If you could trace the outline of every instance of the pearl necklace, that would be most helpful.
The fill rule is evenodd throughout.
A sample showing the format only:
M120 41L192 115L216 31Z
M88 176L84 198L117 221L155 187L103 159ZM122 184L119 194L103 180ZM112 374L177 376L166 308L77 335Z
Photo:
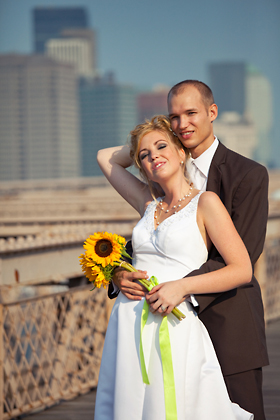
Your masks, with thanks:
M178 204L174 205L171 209L164 210L162 206L163 199L160 200L158 204L159 207L161 211L167 214L167 213L172 212L172 214L176 214L179 211L181 206L181 202L185 200L186 198L190 196L193 188L194 187L190 186L187 194L186 194L181 198L178 200ZM157 213L157 207L156 207L154 215L154 219L156 220L158 216ZM159 225L159 223L160 222L156 221L156 225ZM179 210L177 210L178 208Z

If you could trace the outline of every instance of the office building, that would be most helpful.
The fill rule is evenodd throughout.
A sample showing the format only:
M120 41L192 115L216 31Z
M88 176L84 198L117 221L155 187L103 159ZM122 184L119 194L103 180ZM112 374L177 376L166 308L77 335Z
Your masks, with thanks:
M97 151L102 148L125 144L130 132L137 123L136 93L134 87L116 84L111 76L92 83L85 83L80 88L80 108L82 156L82 176L98 176L102 175L96 160Z
M76 75L73 66L57 62L49 58L39 55L30 56L26 55L1 55L0 61L0 180L11 180L75 177L80 175L79 125L78 106Z
M86 9L82 7L39 7L34 9L33 10L33 19L34 41L34 52L43 54L45 51L45 45L48 40L60 38L63 30L68 29L82 29L88 28L88 17Z
M253 123L255 128L257 140L252 158L268 166L271 159L270 152L270 148L272 124L272 97L271 86L267 78L256 69L244 62L226 62L224 63L213 63L209 65L209 72L210 86L213 91L214 97L219 109L219 116L217 122L224 113L233 112L237 113L244 119Z
M271 161L271 135L273 123L273 101L271 85L266 77L259 72L258 70L251 66L248 66L246 76L246 115L254 121L258 138L258 140L253 158L262 163L267 164Z
M138 117L138 122L141 123L145 121L145 119L149 119L156 115L162 114L163 115L168 115L167 104L167 95L170 89L165 86L156 86L152 91L139 93L137 97Z
M91 77L93 76L97 76L97 53L96 38L96 34L95 30L91 29L65 29L61 32L62 38L66 39L70 39L81 40L85 42L87 46L87 60L89 68L89 72L91 73Z
M72 64L75 68L77 76L87 78L94 77L96 72L95 68L95 64L94 49L92 44L90 40L82 37L75 37L71 38L51 39L47 41L46 46L46 54L50 57L59 61Z
M232 112L226 112L221 114L220 118L214 121L214 133L223 144L230 149L248 158L253 159L258 140L256 134L255 125L251 122L242 117L238 113Z
M227 62L223 63L214 63L209 65L209 74L210 82L209 84L214 94L215 101L219 108L219 113L228 112L236 112L241 115L243 115L245 111L245 104L246 100L245 89L246 66L244 62Z

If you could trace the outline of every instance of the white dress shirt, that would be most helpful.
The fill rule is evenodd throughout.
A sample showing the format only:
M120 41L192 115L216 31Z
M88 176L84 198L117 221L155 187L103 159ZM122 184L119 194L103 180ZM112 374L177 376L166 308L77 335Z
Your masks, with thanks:
M208 175L211 163L214 155L219 144L218 138L217 140L216 136L214 141L208 149L198 157L195 159L189 157L186 164L187 171L191 182L193 182L195 188L200 189L198 190L206 191Z
M214 155L219 144L218 140L215 135L214 141L208 149L195 159L189 157L186 163L187 172L189 176L191 182L193 182L194 187L202 191L206 191L209 170ZM193 294L188 299L194 306L198 306L198 303Z

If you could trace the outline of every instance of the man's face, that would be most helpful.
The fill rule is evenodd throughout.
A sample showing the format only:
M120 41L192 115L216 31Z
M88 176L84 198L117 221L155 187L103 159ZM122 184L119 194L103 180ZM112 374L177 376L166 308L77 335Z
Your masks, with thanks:
M200 156L214 141L213 127L212 122L216 119L218 111L217 107L214 103L207 109L202 100L201 95L197 88L191 85L185 87L184 91L176 95L172 95L169 100L168 107L169 115L171 122L172 129L178 137L184 146L190 150L193 158Z

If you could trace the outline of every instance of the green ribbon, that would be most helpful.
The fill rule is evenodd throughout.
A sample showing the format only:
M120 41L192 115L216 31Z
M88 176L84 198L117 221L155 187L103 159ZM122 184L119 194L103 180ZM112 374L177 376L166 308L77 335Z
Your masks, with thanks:
M149 381L145 363L143 348L142 340L142 336L143 330L148 318L149 310L149 306L146 300L145 300L142 311L141 317L141 321L140 340L140 359L141 369L143 381L145 384L149 385Z
M168 326L167 316L164 316L161 323L159 331L159 341L162 364L163 376L164 392L165 402L166 420L177 420L177 412L176 401L175 384L170 340ZM146 300L145 300L142 311L141 318L140 343L140 362L143 381L145 384L149 385L149 380L145 363L142 339L143 330L147 321L149 312L149 306ZM158 284L157 278L153 277L151 279L154 285Z
M159 331L159 341L162 363L163 374L164 392L165 400L166 420L177 420L176 394L175 389L175 384L173 367L172 358L171 346L170 341L167 316L164 316L161 323Z

